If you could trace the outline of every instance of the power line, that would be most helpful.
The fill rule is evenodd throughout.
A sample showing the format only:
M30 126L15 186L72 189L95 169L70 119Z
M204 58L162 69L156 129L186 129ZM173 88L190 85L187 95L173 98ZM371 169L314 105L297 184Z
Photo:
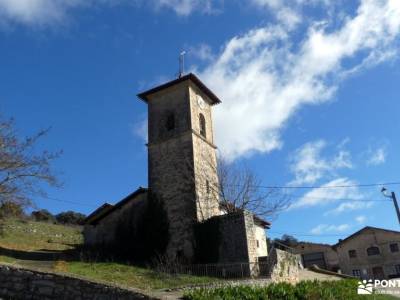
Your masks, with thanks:
M271 186L257 185L253 186L257 188L280 189L320 189L341 188L364 187L386 186L395 185L400 185L400 182L388 182L384 183L375 183L363 184L341 185L319 186ZM335 198L314 197L300 196L295 196L298 198L303 198L303 197L311 199L322 200L332 200L363 201L380 202L386 200L371 200L344 198L339 199ZM96 205L87 204L66 200L59 199L48 197L46 197L47 199L60 202L68 203L76 205L91 207L95 207Z
M351 235L352 233L334 234L314 234L300 233L282 232L272 231L268 231L269 233L287 235L300 236L317 237L338 237Z
M342 198L333 198L315 197L305 197L309 199L321 200L344 201L364 202L390 202L392 201L387 199L377 200L362 199ZM97 205L77 202L66 200L59 199L50 197L46 197L46 199L54 201L72 204L80 206L91 207L97 207ZM301 196L297 196L293 198L304 198Z
M80 206L93 207L97 207L97 205L89 204L88 204L77 202L66 200L59 199L50 197L46 197L46 199L54 201L67 203L76 205Z
M341 185L337 185L313 186L271 186L257 185L251 186L257 188L280 189L322 189L339 188L343 188L364 187L368 187L385 186L396 185L400 185L400 182L387 182L385 183L378 183L358 184Z
M391 200L387 199L383 199L385 198L378 200L368 199L344 198L337 198L319 197L312 197L304 195L303 196L299 195L293 195L293 196L289 194L288 195L284 195L291 198L298 199L302 199L302 198L315 200L319 200L338 201L345 201L364 202L391 202Z

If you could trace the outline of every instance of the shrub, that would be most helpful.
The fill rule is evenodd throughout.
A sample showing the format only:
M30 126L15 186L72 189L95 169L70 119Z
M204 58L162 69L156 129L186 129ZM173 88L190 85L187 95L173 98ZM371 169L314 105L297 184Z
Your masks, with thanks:
M279 300L295 300L297 299L295 295L295 290L294 286L288 283L283 282L283 283L272 284L267 287L266 290L267 295L268 294L269 298Z
M205 289L207 288L198 289L187 292L184 296L184 299L189 300L204 300L208 299L229 300L234 299L257 300L271 299L276 300L339 300L344 299L348 300L363 299L362 296L357 295L357 280L341 280L339 281L303 281L295 285L293 285L286 283L274 283L264 287L256 287L244 286L228 287Z
M275 299L273 298L269 298L266 288L255 288L248 286L231 286L233 287L223 288L208 289L206 288L198 289L185 294L184 299L197 300L215 299L222 300L235 300L237 299L250 300L254 299L261 300Z
M14 202L9 201L5 201L0 204L0 218L13 217L20 218L25 216L24 212L23 207L21 204Z
M56 215L55 217L58 223L64 224L75 225L83 225L85 220L86 216L80 213L72 211L65 211L67 212L62 212Z
M55 222L55 218L49 211L45 209L40 209L42 210L34 211L31 214L32 218L36 221L47 222Z

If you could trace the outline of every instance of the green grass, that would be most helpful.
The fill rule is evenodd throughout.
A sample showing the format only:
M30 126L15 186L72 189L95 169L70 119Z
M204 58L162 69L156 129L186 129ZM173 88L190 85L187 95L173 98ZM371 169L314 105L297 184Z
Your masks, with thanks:
M117 263L104 263L102 262L90 263L67 259L57 256L53 258L51 252L56 253L65 250L70 250L74 248L74 245L81 245L83 240L81 228L53 224L47 223L13 219L7 219L3 221L3 232L0 236L0 262L4 262L19 265L25 267L68 273L78 275L94 280L100 280L106 282L143 289L158 289L179 287L183 286L203 284L216 281L215 278L200 277L184 275L174 276L162 273L158 273L149 269ZM48 259L38 259L42 252L50 253Z
M102 281L116 283L123 285L147 290L152 289L159 289L180 287L184 286L204 284L216 281L216 278L200 277L185 275L172 275L156 272L150 269L143 268L115 263L95 263L73 262L64 262L57 264L56 269L62 271Z
M72 249L74 245L82 244L82 237L81 228L75 227L51 224L51 223L38 222L15 219L7 219L2 222L2 234L0 234L0 247L11 249L28 251L41 250L63 250Z
M4 255L0 255L0 262L9 263L11 264L16 263L17 260L11 257L5 256Z
M396 299L395 297L387 295L357 295L357 280L341 280L339 281L303 281L295 285L291 285L287 283L279 283L271 284L265 287L257 287L243 286L227 287L211 289L195 289L184 294L184 299L189 300L233 300L237 299L250 300L334 300L340 300L344 299L349 300L365 299L384 300Z

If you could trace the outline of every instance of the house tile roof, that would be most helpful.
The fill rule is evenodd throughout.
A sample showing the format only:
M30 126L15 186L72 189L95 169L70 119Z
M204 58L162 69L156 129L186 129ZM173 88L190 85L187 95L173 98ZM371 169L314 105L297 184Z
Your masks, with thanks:
M139 187L136 191L127 196L123 199L114 205L113 205L106 203L101 206L97 209L85 219L85 224L89 225L93 225L96 224L102 219L110 214L114 211L122 207L127 204L131 201L135 199L138 195L145 193L147 193L148 189L147 188Z
M338 247L349 240L356 237L364 232L368 230L375 230L387 232L400 234L400 232L398 231L397 231L386 229L375 227L370 226L366 226L360 230L350 235L344 239L342 240L338 240L340 241L331 247L336 248Z

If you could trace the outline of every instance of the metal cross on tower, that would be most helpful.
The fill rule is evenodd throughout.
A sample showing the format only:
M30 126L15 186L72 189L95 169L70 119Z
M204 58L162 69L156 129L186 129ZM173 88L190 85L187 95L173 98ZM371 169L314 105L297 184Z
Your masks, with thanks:
M178 77L181 78L184 73L184 57L186 53L186 51L182 51L180 54L179 59L179 73Z

